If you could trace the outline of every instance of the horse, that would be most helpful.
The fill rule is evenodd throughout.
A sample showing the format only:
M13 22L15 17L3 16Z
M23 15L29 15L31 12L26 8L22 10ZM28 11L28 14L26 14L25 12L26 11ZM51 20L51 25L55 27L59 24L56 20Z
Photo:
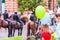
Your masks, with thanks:
M11 29L11 25L8 21L2 20L0 18L0 29L1 27L4 28L8 28L8 37L11 37L12 36L11 32L12 30Z
M35 15L34 20L32 20L28 23L27 27L28 25L27 30L28 30L27 35L28 37L30 34L30 28L31 30L33 35L35 35L35 34L37 30L37 22L36 24L37 19Z
M11 21L11 25L12 29L11 27L12 32L12 36L14 36L15 30L18 29L18 36L22 35L23 23L20 19L19 22L18 22L14 20L13 21L13 16L12 14L10 18L11 19L10 23Z
M0 19L0 22L0 27L4 28L8 28L8 37L10 37L14 36L15 30L16 29L18 29L18 36L21 35L22 35L22 33L23 25L21 21L20 22L20 23L13 20L12 21L13 17L12 19L13 16L9 17L9 18L5 20L3 19L4 20ZM0 13L0 18L1 18L2 15ZM21 32L20 34L20 30L21 28Z
M16 29L18 29L18 36L21 35L22 35L22 33L23 25L20 23L16 21L11 21L12 26L11 24L12 28L12 36L14 36L15 30Z

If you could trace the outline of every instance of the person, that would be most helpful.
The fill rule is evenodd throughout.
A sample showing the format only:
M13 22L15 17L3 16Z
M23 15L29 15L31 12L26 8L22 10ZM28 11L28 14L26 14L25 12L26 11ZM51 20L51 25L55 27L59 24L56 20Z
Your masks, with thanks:
M6 9L3 15L4 16L4 20L6 20L8 18L8 14Z
M18 22L19 22L19 18L17 14L17 13L16 11L13 15L13 20L17 21Z
M56 29L56 40L60 40L60 14L56 14L55 16L57 16L55 18L57 26Z
M6 9L3 15L5 21L7 21L8 17L8 13ZM5 30L7 30L6 27Z
M43 24L43 29L42 36L42 40L51 40L51 33L49 32L49 28L47 24L45 24L44 26Z
M26 22L28 18L27 14L21 13L21 19L24 24L25 26L26 24Z
M42 27L39 27L37 32L36 33L36 40L41 39L42 40L42 34L41 36L42 31Z
M51 17L51 26L54 26L55 23L54 12L53 10L49 9L48 12Z
M33 21L34 21L35 12L33 12L30 17L30 20Z
M51 26L54 26L55 24L55 15L53 13L51 16Z

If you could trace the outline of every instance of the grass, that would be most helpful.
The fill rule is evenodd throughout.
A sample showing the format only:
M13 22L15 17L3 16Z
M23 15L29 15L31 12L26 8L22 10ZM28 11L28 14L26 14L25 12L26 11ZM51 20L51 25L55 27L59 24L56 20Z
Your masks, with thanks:
M23 40L23 37L21 36L14 36L16 37L4 38L0 38L0 40Z

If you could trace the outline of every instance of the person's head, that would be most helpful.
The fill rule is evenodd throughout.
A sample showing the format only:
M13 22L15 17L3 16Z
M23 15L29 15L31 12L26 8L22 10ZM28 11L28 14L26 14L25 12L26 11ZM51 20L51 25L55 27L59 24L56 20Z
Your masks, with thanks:
M39 32L42 32L42 27L40 27L39 30Z
M7 10L4 11L7 12Z
M17 14L17 12L13 13L16 14Z
M23 15L23 12L21 12L21 15Z
M55 14L55 18L56 22L60 22L60 14Z
M43 25L43 30L44 32L48 32L49 30L49 28L47 24Z
M35 15L35 11L34 10L32 14Z

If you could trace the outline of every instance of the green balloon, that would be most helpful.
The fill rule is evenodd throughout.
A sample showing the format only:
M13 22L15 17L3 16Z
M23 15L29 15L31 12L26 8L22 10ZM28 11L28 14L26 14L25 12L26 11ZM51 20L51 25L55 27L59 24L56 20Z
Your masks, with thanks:
M44 16L46 12L45 8L42 6L37 6L36 10L35 8L35 13L37 18L42 19Z

